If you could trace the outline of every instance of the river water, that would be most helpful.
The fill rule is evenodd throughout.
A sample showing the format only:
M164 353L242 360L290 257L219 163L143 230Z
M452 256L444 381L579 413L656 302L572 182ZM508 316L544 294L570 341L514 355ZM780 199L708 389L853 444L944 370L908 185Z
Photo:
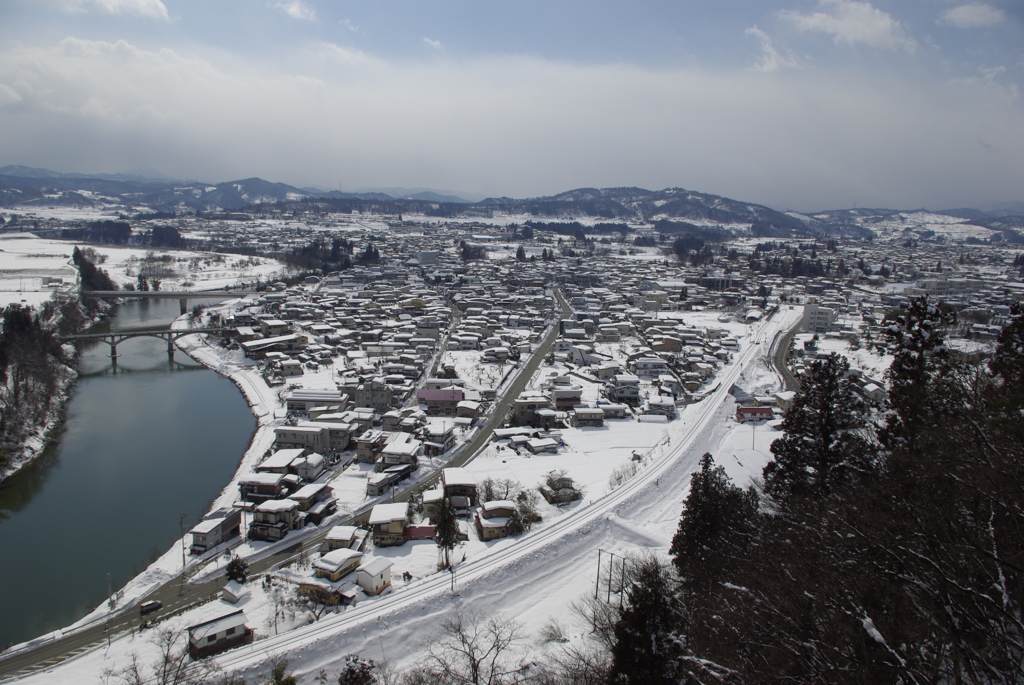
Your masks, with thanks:
M177 351L170 362L165 340L143 337L119 343L116 368L111 363L108 344L92 343L82 349L79 366L80 375L67 408L66 424L58 439L37 461L0 486L0 649L65 626L81 618L108 597L108 580L116 591L180 538L180 514L185 514L185 531L197 522L234 473L257 424L242 394L231 382ZM121 305L115 317L89 332L165 327L180 314L177 300L144 300Z

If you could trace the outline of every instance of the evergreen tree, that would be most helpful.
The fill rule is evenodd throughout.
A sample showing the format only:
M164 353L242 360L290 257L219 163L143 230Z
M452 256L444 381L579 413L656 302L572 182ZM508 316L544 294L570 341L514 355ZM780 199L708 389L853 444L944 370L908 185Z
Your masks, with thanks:
M827 358L813 362L801 382L802 386L782 424L784 436L774 441L770 448L775 458L763 468L765 491L778 501L795 494L815 494L823 496L873 471L876 450L861 433L866 425L866 404L857 392L849 374L849 363L845 358L833 353Z
M248 578L249 570L247 562L243 559L233 555L226 568L226 574L229 579L244 584Z
M454 505L449 497L445 495L439 503L436 516L435 539L438 546L444 553L444 568L451 567L450 554L459 544L459 525Z
M676 534L673 538L670 550L676 568L685 585L692 591L698 591L719 580L721 573L733 558L739 555L753 528L757 514L758 496L753 490L744 491L733 485L722 466L716 466L711 453L705 453L700 461L700 469L691 476L690 488Z
M522 262L526 262L526 255L524 247L521 245L517 248L516 257L517 261Z
M677 683L678 679L673 676L674 643L670 636L675 624L673 612L672 590L666 571L655 558L647 558L634 563L630 573L630 582L625 591L626 601L614 628L614 642L611 649L612 663L609 682L626 685L668 685Z
M883 339L882 350L891 353L894 357L887 374L889 381L889 403L894 413L888 417L887 425L880 433L881 440L891 447L898 443L912 442L924 432L932 422L931 416L935 413L935 404L944 400L937 388L942 385L942 369L948 368L948 356L943 343L942 330L954 322L954 315L922 296L912 301L907 309L898 312L889 326L882 330Z
M1004 390L1018 393L1024 390L1024 304L1017 302L1011 307L1011 320L1002 330L997 339L997 347L994 355L989 364L989 369L1000 381L1000 385Z
M345 656L345 663L339 676L338 681L338 685L375 685L378 681L374 672L376 668L375 662L371 659L365 659L356 654L350 654Z

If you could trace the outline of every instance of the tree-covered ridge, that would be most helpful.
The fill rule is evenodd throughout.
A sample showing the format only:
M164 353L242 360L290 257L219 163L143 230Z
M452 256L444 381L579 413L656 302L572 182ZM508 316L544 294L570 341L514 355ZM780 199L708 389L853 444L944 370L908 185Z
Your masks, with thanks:
M39 438L62 407L61 391L74 375L71 362L57 340L57 334L77 331L85 320L73 299L62 302L48 301L39 313L17 304L8 305L3 311L0 332L0 475L4 472L23 451L28 439Z

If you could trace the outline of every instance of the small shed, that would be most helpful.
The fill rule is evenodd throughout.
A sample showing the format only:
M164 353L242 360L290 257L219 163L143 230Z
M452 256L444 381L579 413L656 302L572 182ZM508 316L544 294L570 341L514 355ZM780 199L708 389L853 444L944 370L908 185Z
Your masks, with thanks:
M366 594L373 596L379 594L391 584L391 570L393 563L390 559L378 557L371 560L356 570L356 581L363 589Z
M197 660L226 650L239 645L251 643L254 637L253 630L245 624L246 618L243 610L239 610L193 626L188 627L189 643L188 651L191 658Z
M229 580L221 592L220 598L232 604L236 604L241 600L249 596L251 592L241 584L234 580Z

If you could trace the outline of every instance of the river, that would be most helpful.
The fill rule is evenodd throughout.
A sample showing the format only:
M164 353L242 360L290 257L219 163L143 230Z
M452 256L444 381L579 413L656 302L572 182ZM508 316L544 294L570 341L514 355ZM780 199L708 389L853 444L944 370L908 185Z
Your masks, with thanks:
M180 538L181 513L186 530L197 522L234 473L257 424L242 394L231 382L177 351L170 362L164 340L142 337L119 343L116 368L111 363L108 344L93 342L82 348L79 363L80 375L69 402L64 430L38 460L0 486L0 647L33 638L76 621L108 598L108 580L116 591ZM121 305L115 317L92 328L90 333L166 326L179 315L177 300L142 300Z

